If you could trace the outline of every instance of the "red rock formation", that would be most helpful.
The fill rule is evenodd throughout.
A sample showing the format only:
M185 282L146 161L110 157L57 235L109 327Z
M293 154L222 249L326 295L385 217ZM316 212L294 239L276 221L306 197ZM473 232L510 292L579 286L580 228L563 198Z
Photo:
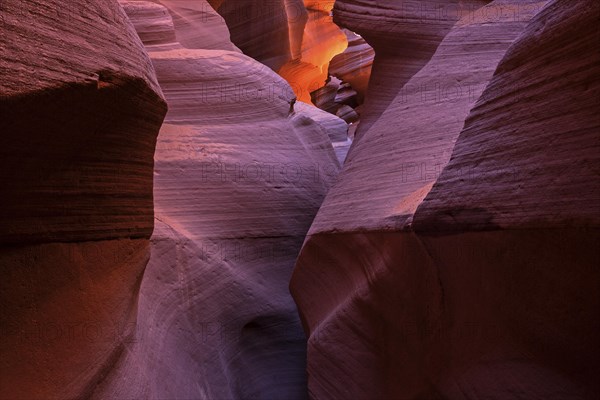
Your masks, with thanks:
M310 93L325 85L328 75L329 61L347 48L347 42L345 35L333 22L330 12L334 2L309 1L305 4L302 0L280 0L266 3L254 0L232 0L213 4L226 21L232 33L232 41L240 47L244 53L272 68L288 81L300 101L311 103Z
M455 142L471 109L485 88L508 47L522 31L528 21L544 2L531 2L515 18L499 19L495 17L499 9L507 10L511 2L494 2L491 6L467 16L457 24L440 45L431 61L407 83L374 126L374 133L356 138L348 160L352 162L343 174L349 176L348 180L342 179L332 190L321 208L321 212L313 225L313 231L328 231L333 224L348 230L375 229L398 229L410 224L415 207L448 162ZM394 167L390 169L373 169L383 159L394 160ZM399 199L413 199L407 202L399 202ZM472 37L480 37L474 44ZM359 220L354 217L358 214L363 215ZM376 171L379 179L373 179ZM369 202L361 201L369 197Z
M286 63L292 59L292 52L290 46L289 26L285 0L277 0L266 2L259 0L226 0L217 2L211 1L212 5L225 20L231 34L231 41L236 45L247 55L277 71Z
M293 7L288 6L288 17L290 21L290 30L294 25L294 29L299 30L297 15L301 15L300 6L307 16L299 20L302 24L301 34L291 35L293 54L292 60L280 68L278 72L293 88L298 100L312 105L311 96L312 92L324 86L328 77L329 62L336 55L344 51L347 47L347 39L341 30L333 22L330 12L332 4L322 4L318 2L310 2L310 8L305 9L301 1Z
M530 15L540 10L544 2L497 1L456 24L426 67L414 77L352 151L339 180L327 196L301 253L290 285L309 337L308 358L309 388L312 398L553 398L596 398L600 392L595 376L600 368L597 347L599 324L596 312L600 306L598 265L599 225L597 214L600 196L594 166L598 164L598 109L600 60L596 47L599 39L596 27L600 6L591 0L574 3L553 1L525 28ZM441 88L453 81L469 91L424 91L423 85L439 83Z
M304 4L306 8L312 10L325 12L329 13L333 8L335 1L336 0L304 0Z
M600 54L597 50L600 37L597 22L600 17L600 4L593 1L572 2L557 0L544 9L508 53L466 122L454 149L452 158L415 214L413 227L424 239L423 243L433 260L443 260L444 271L440 270L447 312L443 313L440 322L456 339L449 351L454 356L448 367L462 373L454 378L444 377L443 385L452 397L468 388L475 393L499 393L498 397L507 396L517 388L527 398L599 398L600 386L596 378L600 370L600 322L597 312L600 307L599 247L600 243L600 190L597 167L600 163ZM477 336L458 334L457 327L470 324L478 326Z
M348 137L348 124L342 119L330 113L313 106L298 101L295 105L295 109L299 112L310 117L315 122L326 132L330 139L339 162L343 164L344 162L352 142Z
M229 40L229 32L222 17L205 1L196 1L191 3L187 0L118 0L125 9L139 36L147 47L151 47L152 51L188 48L193 49L215 49L242 52Z
M278 70L279 74L290 83L297 97L301 101L311 104L315 92L324 87L331 74L342 79L358 88L358 101L362 103L367 87L374 55L373 49L355 34L349 31L343 32L333 21L331 13L333 8L333 1L292 0L286 0L286 8L289 26L292 59ZM337 57L336 65L331 68L330 63ZM348 44L352 40L352 48L348 50Z
M176 40L186 48L221 49L235 51L240 51L230 40L230 35L222 17L205 1L173 0L154 0L154 2L164 5L172 17L175 28Z
M441 41L458 19L490 1L484 0L433 0L417 2L389 0L339 0L335 3L334 20L337 24L361 35L376 51L364 108L361 113L361 122L357 133L366 132L379 117L396 96L405 83L429 61Z
M305 340L288 286L292 268L308 228L339 167L328 136L339 126L293 107L293 93L285 81L265 66L240 53L232 51L188 49L178 44L148 44L148 50L169 105L169 111L159 136L155 158L155 189L156 229L152 238L152 255L141 285L136 336L115 368L96 392L97 398L306 398L305 358ZM124 3L128 11L133 7L154 7L147 3ZM135 26L146 26L143 22L134 20ZM156 27L160 32L172 23Z
M368 88L375 53L372 47L360 36L346 29L344 29L348 42L348 48L342 53L335 56L331 61L329 69L329 74L339 79L350 84L354 90L358 92L358 102L362 104Z
M600 190L597 167L600 163L600 30L600 4L593 0L497 0L479 9L486 1L393 2L388 0L339 0L337 17L375 46L377 57L363 125L342 173L329 193L349 145L347 123L333 115L296 100L324 82L339 32L328 16L334 1L278 0L272 4L251 0L209 0L234 26L234 39L297 86L294 90L270 68L247 56L231 43L225 21L203 0L120 1L130 18L114 0L68 3L55 0L5 1L0 4L0 126L1 130L0 263L0 397L9 399L306 398L306 375L310 397L316 399L598 399L600 279ZM355 81L358 92L333 77L315 101L351 122L357 118L353 108L364 90L364 43L357 41L331 70L347 82ZM288 290L289 281L300 315Z
M166 107L151 64L134 30L123 11L115 1L65 3L56 0L18 1L8 0L1 3L0 101L1 117L0 178L2 184L0 242L1 300L0 385L3 398L26 399L88 397L96 384L119 355L135 324L136 302L135 293L149 255L149 238L153 228L153 156L158 129L166 112Z
M286 11L286 15L288 23L290 47L292 60L298 60L302 58L303 43L306 25L309 19L309 14L302 0L284 0Z

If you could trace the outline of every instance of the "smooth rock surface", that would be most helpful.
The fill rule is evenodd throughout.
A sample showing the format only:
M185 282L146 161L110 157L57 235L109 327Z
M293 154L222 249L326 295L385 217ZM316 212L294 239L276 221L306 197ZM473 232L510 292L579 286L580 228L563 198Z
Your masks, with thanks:
M55 0L7 1L0 3L0 159L2 187L0 199L0 398L5 399L450 399L503 399L583 400L600 398L600 294L600 185L597 178L600 161L600 3L594 0L448 0L444 1L338 0L335 20L364 36L345 31L351 46L330 64L331 58L346 47L346 40L330 17L334 0L110 0L67 3Z
M286 6L286 0L274 0L266 3L261 0L223 0L210 2L217 11L225 20L231 35L231 41L247 55L277 71L285 64L292 59L292 53L290 37L290 27L287 13L290 8ZM298 29L293 29L294 34L298 35ZM300 14L298 18L307 17ZM302 25L302 21L297 22Z
M158 45L174 47L181 47L203 49L218 49L236 51L240 51L229 39L229 32L223 18L205 1L171 0L119 0L120 3L126 11L128 16L134 25L140 37L148 47Z
M298 101L295 105L295 109L299 112L310 117L315 122L328 134L340 165L344 164L348 152L352 143L348 136L349 125L342 119L330 113L310 105Z
M308 228L339 168L328 134L340 136L332 131L346 125L323 117L324 112L310 106L310 114L294 107L294 94L285 81L266 66L238 52L165 47L148 45L148 50L169 105L169 111L159 136L155 158L155 191L156 228L152 240L152 254L141 285L135 338L95 394L96 398L192 398L196 399L269 398L306 399L305 353L306 343L288 286L292 268Z
M144 271L150 255L149 239L116 239L87 242L61 243L49 243L33 245L5 246L0 250L0 267L3 277L0 287L2 306L0 313L0 358L0 385L2 398L29 400L34 399L89 398L99 384L119 359L127 345L134 340L137 314L137 296Z
M599 69L597 20L600 6L591 0L575 3L557 0L544 7L544 2L496 1L455 25L427 65L408 83L470 83L472 98L435 96L420 98L422 92L400 93L379 120L354 147L336 186L331 190L312 227L292 276L291 289L309 337L308 354L309 392L313 399L346 398L368 399L387 398L426 399L507 398L588 399L599 397L600 389L595 378L600 369L597 345L600 328L597 316L600 300L597 294L600 234L597 213L599 187L593 171L598 162L598 129ZM515 18L485 19L500 8Z
M367 131L386 109L409 79L427 63L444 37L458 20L489 2L485 0L434 0L423 2L408 2L392 0L337 0L334 9L334 22L339 25L361 35L375 51L375 57L357 135Z
M543 6L544 2L531 3L527 13L521 12L517 18L497 19L493 17L499 9L507 10L515 2L499 1L486 6L486 10L465 16L446 37L429 63L408 82L373 127L373 132L357 136L349 155L348 162L338 182L329 193L311 229L313 233L340 229L345 231L374 230L401 230L410 225L415 210L450 159L455 142L470 111L492 77L498 64L511 44L523 30L533 14ZM378 168L382 160L389 160L389 168ZM480 38L474 43L473 37Z
M153 230L153 155L158 131L166 112L166 105L149 59L133 27L116 1L63 2L54 0L18 1L8 0L1 3L0 66L0 129L2 133L0 155L2 191L0 198L0 270L2 277L0 288L0 397L10 399L88 398L120 355L133 333L136 322L137 292L150 252L148 240Z
M328 77L329 62L336 55L343 52L347 47L347 39L338 26L334 24L328 8L331 4L319 4L312 2L306 10L306 18L301 20L305 23L302 35L292 39L292 46L300 48L294 52L293 59L277 71L292 87L299 101L311 104L311 93L324 86ZM288 10L288 18L291 24L297 21L299 12L293 13ZM300 9L297 4L292 10ZM299 38L301 38L300 45L297 44Z
M96 240L121 237L149 237L153 227L152 192L152 161L157 131L166 110L152 67L134 30L123 11L114 0L102 5L95 3L71 6L58 10L60 2L39 0L25 6L13 1L3 3L2 52L0 56L0 86L2 107L0 159L0 180L3 184L0 213L3 223L0 229L0 243L12 243ZM39 18L27 20L30 13L39 14ZM99 20L92 24L86 22L88 18ZM90 198L94 198L94 206L90 206Z
M232 33L232 41L240 47L244 53L268 66L288 81L299 101L311 104L311 92L323 87L328 77L329 60L347 48L347 40L345 35L333 21L330 13L334 2L291 0L278 0L267 2L252 0L229 0L212 4L225 19Z
M527 30L498 67L495 76L469 116L454 148L451 160L418 210L420 229L434 223L436 229L443 229L440 214L452 218L449 228L453 230L457 227L467 230L560 227L597 227L600 220L596 210L600 210L600 191L597 180L597 167L600 163L600 115L597 111L600 104L600 53L593 48L600 38L600 32L592 21L600 16L600 6L594 2L584 1L573 4L563 1L554 1Z

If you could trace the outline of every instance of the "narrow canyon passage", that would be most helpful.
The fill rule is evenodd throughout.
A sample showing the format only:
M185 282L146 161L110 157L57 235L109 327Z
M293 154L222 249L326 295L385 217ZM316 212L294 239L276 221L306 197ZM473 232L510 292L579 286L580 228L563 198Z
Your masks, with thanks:
M0 182L0 301L0 399L336 400L593 399L599 398L600 286L600 113L600 3L594 0L91 0L84 2L3 0L0 4Z

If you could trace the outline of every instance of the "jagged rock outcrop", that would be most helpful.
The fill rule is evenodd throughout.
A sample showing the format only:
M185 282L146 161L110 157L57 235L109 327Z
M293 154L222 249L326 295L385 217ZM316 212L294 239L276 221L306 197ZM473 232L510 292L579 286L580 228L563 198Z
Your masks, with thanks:
M155 199L156 227L152 240L152 254L141 284L136 335L115 367L95 393L97 398L274 398L301 399L306 397L305 354L306 343L288 286L292 268L308 228L339 168L328 134L339 136L335 131L345 125L323 118L323 112L312 107L310 114L294 107L294 94L286 82L266 66L240 53L231 51L187 49L180 45L147 43L147 48L169 105L169 112L159 135L155 160ZM127 10L152 4L123 2ZM133 20L136 26L145 26L142 22Z
M337 0L334 9L334 21L339 25L361 35L376 52L364 106L361 112L361 121L357 133L366 132L385 110L408 80L427 63L444 37L459 19L489 2L485 0L434 0L423 2L405 2L393 0Z
M292 277L291 288L309 337L308 352L309 392L314 399L345 398L522 398L581 399L596 398L600 390L594 378L600 368L597 347L599 324L595 313L600 304L596 291L600 281L598 270L599 221L596 212L600 199L597 174L600 119L596 111L600 92L597 18L600 7L595 1L571 2L556 0L543 8L545 2L496 1L460 21L448 34L427 66L414 76L381 117L357 144L310 230ZM437 83L441 89L430 91L421 89Z
M153 155L158 131L166 111L166 105L155 77L153 68L133 27L116 1L73 2L67 6L59 0L9 1L0 3L0 105L1 113L0 180L3 184L0 199L0 270L2 274L0 324L0 386L3 398L17 399L72 398L86 397L119 355L132 332L136 315L136 294L149 254L149 238L153 229Z

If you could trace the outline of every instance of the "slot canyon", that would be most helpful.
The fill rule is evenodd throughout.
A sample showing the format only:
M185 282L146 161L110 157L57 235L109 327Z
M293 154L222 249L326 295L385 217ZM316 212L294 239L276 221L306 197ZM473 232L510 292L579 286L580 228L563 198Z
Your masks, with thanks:
M600 394L600 1L581 0L0 0L0 400L232 400L598 400Z

